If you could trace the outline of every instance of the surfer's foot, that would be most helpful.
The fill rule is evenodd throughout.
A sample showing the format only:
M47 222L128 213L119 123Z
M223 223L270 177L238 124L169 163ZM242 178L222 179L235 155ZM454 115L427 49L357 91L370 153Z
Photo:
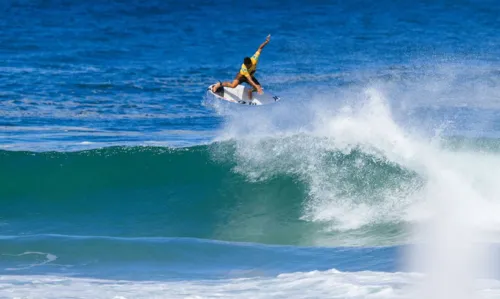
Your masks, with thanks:
M216 93L218 89L222 86L222 84L219 80L219 82L213 85L212 88L212 92L215 93Z

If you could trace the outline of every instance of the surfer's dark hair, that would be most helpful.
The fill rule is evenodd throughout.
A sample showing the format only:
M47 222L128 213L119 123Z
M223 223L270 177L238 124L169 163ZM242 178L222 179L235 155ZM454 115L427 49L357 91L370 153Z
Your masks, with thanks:
M244 60L244 64L247 65L251 65L252 63L252 61L250 57L245 57Z

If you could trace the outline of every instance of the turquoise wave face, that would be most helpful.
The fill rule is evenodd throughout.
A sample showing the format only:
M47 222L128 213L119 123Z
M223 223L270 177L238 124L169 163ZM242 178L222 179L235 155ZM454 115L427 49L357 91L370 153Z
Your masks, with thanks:
M232 141L179 149L149 147L117 147L78 152L47 152L41 153L0 151L0 200L5 208L1 219L3 235L57 234L94 236L149 237L188 237L276 244L319 245L322 239L328 239L333 243L342 239L345 245L350 242L346 235L367 235L370 244L385 243L386 239L403 234L400 221L389 220L372 223L352 230L330 229L336 222L311 220L304 216L313 200L310 183L301 172L285 171L278 165L271 165L258 177L250 176L241 170L245 165L241 164ZM324 161L331 170L339 197L350 198L356 205L358 200L371 200L373 204L389 190L409 184L418 185L419 179L417 175L374 156L355 149L348 153L333 151L324 156Z

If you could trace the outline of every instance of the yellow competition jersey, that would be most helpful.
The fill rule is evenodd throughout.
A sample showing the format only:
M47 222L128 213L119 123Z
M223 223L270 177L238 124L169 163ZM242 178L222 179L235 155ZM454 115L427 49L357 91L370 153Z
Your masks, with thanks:
M260 53L261 55L260 51L257 51L251 58L252 63L252 67L248 68L243 63L242 65L239 73L242 75L246 76L251 75L249 76L253 76L256 71L256 67L259 59Z

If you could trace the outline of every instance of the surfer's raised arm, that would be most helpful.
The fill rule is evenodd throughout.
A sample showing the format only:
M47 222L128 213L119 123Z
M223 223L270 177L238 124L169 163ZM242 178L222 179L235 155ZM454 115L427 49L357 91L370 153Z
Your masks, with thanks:
M265 42L262 43L259 47L257 51L259 51L259 52L269 43L271 35L269 34L266 38Z

